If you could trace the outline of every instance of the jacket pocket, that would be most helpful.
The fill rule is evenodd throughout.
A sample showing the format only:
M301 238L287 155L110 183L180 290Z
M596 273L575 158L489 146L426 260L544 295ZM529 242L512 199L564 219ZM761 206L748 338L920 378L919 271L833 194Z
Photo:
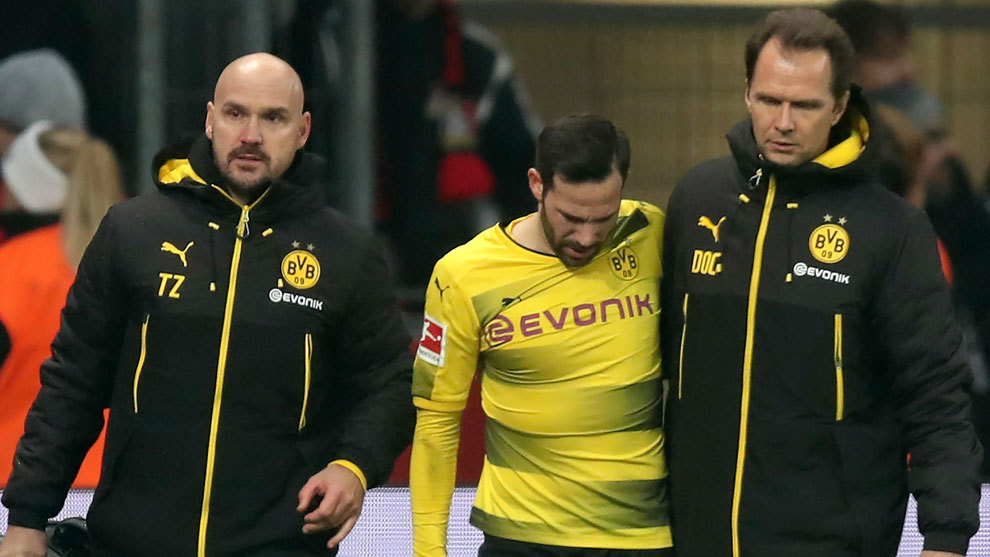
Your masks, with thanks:
M843 321L842 314L834 314L834 355L835 377L836 394L835 405L835 417L836 421L841 421L844 415L845 397L845 390L843 372L843 347L842 343L843 331Z
M139 403L138 399L140 379L146 357L147 345L147 335L150 319L150 314L147 314L141 326L140 345L140 350L138 360L135 369L133 381L133 410L136 415L139 411Z
M312 334L306 332L304 346L304 378L303 395L299 423L298 430L301 431L306 427L306 417L311 381L311 374L313 347Z
M688 319L689 293L685 293L682 304L682 317L683 321L680 342L678 366L678 385L677 398L681 400L683 393L684 371L684 361L685 343Z

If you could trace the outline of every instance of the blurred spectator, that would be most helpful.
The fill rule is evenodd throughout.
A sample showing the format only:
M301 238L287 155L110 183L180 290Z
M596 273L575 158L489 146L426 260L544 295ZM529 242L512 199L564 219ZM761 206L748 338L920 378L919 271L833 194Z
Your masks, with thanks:
M884 104L878 104L873 107L877 117L878 129L874 131L879 149L880 179L883 185L916 207L924 208L926 203L926 192L922 169L924 150L924 141L921 131L916 128L908 117L896 109ZM938 245L943 271L949 284L953 283L951 261L943 242L939 238Z
M950 221L959 217L954 211L960 204L972 207L977 205L969 177L949 139L942 107L937 99L917 83L915 65L910 49L910 26L900 7L879 4L869 0L841 0L830 9L830 13L849 35L857 54L856 82L861 86L872 105L885 104L903 113L924 136L924 150L921 170L929 192L927 207L936 229L951 227ZM950 250L954 251L956 238L965 243L965 235L953 230L944 230Z
M933 95L918 84L915 65L910 49L910 24L900 7L864 0L841 0L828 10L849 35L857 54L857 82L862 86L867 97L873 104L886 104L902 112L923 135L923 147L919 171L925 190L925 209L952 262L955 310L966 331L971 353L971 364L975 377L973 392L974 421L983 444L990 447L990 385L985 356L990 350L990 297L985 287L990 277L990 213L974 189L969 175L950 139L940 103ZM990 451L983 464L983 476L990 476Z
M83 251L109 206L123 197L117 160L108 146L78 129L53 127L51 123L43 121L31 125L15 139L0 166L0 177L12 203L30 214L58 214L61 222L22 234L0 246L0 483L5 484L10 474L17 441L23 433L25 417L40 388L39 370L43 361L49 357L51 343L58 329L60 313ZM103 436L86 457L75 483L76 487L95 487L99 476Z
M110 144L121 161L123 175L131 174L131 180L124 180L125 188L131 183L136 188L137 176L144 178L148 161L136 161L138 146L138 100L140 95L138 63L141 29L140 12L150 4L133 1L76 0L21 0L4 2L0 24L0 59L22 52L41 49L51 50L62 56L78 77L86 98L86 128L88 132L102 138ZM170 20L171 25L186 28L186 24ZM215 36L220 30L210 29Z
M494 36L476 24L461 19L452 0L387 0L379 2L377 38L378 57L377 78L379 224L393 242L402 281L421 289L431 274L433 263L451 249L500 219L520 216L534 209L524 178L533 161L535 121L528 108L528 100L514 81L512 61Z
M58 54L50 50L35 50L16 54L0 61L0 156L5 154L16 136L31 123L40 120L47 120L59 125L80 129L85 128L85 101L82 88L76 75L66 61ZM28 210L15 203L8 188L0 187L0 242L8 237L53 223L58 220L57 209Z
M526 191L525 174L533 162L534 130L539 128L514 77L512 60L494 36L473 22L462 20L452 0L380 0L376 1L376 167L377 195L376 222L392 244L400 281L420 294L438 258L501 218L509 218L530 212L535 208ZM312 0L298 4L290 29L291 55L308 89L318 89L331 97L337 91L342 55L332 37L342 19L340 3L333 0ZM314 117L321 107L313 103Z
M881 176L883 184L889 189L918 207L924 207L926 201L925 186L921 171L924 146L922 133L902 112L886 104L878 104L871 107L877 116L876 120L879 125L877 130L881 167Z
M857 55L857 82L864 90L872 104L887 104L905 114L922 132L929 133L938 131L944 128L942 108L938 101L916 82L916 67L910 51L910 25L904 13L897 7L878 4L870 0L842 0L831 7L830 14L849 35Z

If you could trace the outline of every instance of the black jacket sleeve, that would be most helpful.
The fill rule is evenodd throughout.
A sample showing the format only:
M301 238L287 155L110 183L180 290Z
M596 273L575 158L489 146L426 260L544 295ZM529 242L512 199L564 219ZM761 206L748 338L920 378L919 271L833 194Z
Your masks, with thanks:
M61 326L52 346L52 356L40 368L41 389L26 417L25 432L16 449L13 471L3 496L3 504L10 509L9 524L43 530L48 518L56 515L63 505L65 497L87 451L97 438L103 426L103 409L108 406L125 317L123 298L113 269L114 227L109 214L103 221L84 255L61 317Z
M365 475L369 488L379 485L388 478L396 458L410 444L415 423L415 414L411 400L412 361L409 337L393 292L384 258L375 246L369 245L343 316L340 341L343 396L348 397L351 407L340 429L341 433L333 459L349 460L358 466Z
M908 228L882 277L874 308L874 321L886 366L893 379L893 398L910 458L909 489L918 501L918 526L925 539L925 549L948 551L965 554L969 538L978 530L980 486L978 470L982 452L971 421L969 389L972 379L967 363L963 334L954 320L948 287L941 272L934 234L926 217L918 211L913 213Z

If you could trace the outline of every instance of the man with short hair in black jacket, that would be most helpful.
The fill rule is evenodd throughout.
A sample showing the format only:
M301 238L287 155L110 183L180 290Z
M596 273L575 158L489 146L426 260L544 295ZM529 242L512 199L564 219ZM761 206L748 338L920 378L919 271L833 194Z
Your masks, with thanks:
M188 555L326 555L355 526L366 489L386 480L396 457L410 441L415 416L409 399L411 373L410 341L389 286L386 267L371 238L322 203L317 162L301 150L312 126L298 77L286 62L265 53L235 59L221 74L207 112L204 137L161 153L154 164L158 192L121 203L108 213L85 254L68 298L51 358L41 367L41 391L28 416L2 503L9 508L9 528L0 556L45 555L44 523L58 512L83 455L101 431L104 407L111 408L102 474L87 519L97 555L165 556Z
M953 318L948 288L941 273L935 238L925 214L886 190L877 182L868 108L850 79L854 55L849 40L835 22L816 10L798 9L771 12L753 34L746 46L747 88L745 98L750 116L727 134L733 156L705 162L685 176L669 200L664 242L662 349L666 375L671 378L666 421L674 535L679 557L744 556L882 557L897 553L909 490L918 500L919 527L926 540L922 557L963 555L978 526L980 448L971 425L968 389L971 381L962 334Z

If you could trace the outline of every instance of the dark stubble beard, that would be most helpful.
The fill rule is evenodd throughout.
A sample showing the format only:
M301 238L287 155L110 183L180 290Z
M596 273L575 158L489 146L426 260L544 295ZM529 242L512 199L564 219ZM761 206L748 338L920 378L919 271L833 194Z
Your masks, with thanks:
M250 144L242 145L228 153L226 157L226 163L220 173L224 176L229 193L236 199L246 200L250 203L259 197L271 182L270 170L271 158L260 147ZM256 181L246 182L235 178L231 169L234 160L243 155L252 155L259 158L269 172L261 176ZM220 155L214 151L215 159L219 168Z
M558 241L552 226L547 217L545 207L541 205L538 211L542 230L546 240L554 254L568 267L581 267L590 263L595 258L593 256L580 260L576 260L562 253L563 244ZM574 246L577 244L570 243Z
M259 197L263 191L267 188L271 181L267 175L254 182L248 183L237 180L227 172L223 172L229 192L236 199L240 199L247 200L249 204Z

